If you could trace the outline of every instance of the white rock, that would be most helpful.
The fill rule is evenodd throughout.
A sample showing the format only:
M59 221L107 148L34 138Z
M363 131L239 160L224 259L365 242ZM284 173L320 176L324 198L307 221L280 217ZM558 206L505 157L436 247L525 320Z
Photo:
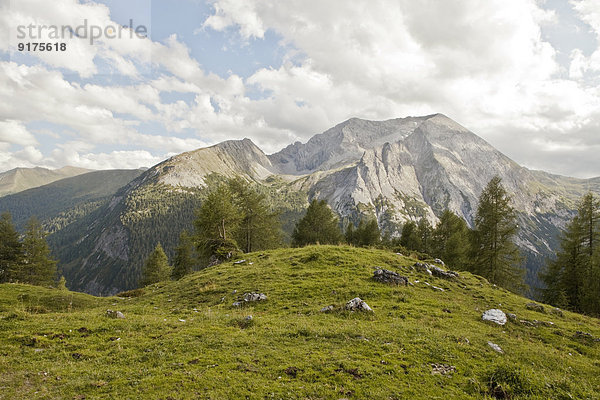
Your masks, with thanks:
M499 353L503 354L504 352L500 346L492 342L488 341L487 344L494 350Z
M502 325L506 324L507 320L506 314L501 310L497 309L492 309L485 311L482 316L483 321L490 321L500 325Z
M347 310L354 311L358 311L373 312L373 310L369 307L367 303L362 300L358 297L357 297L353 299L349 301L348 301L345 307Z
M259 301L263 301L267 299L267 297L265 294L261 293L245 293L244 296L243 300L247 302Z

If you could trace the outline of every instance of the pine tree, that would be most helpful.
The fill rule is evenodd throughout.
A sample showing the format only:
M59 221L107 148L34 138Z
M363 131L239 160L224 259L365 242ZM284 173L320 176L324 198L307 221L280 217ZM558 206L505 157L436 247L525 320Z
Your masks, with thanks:
M173 263L172 278L176 280L180 279L184 276L192 272L195 262L193 255L193 242L191 237L188 232L184 230L180 233L179 243L175 250L175 257Z
M439 221L432 234L431 253L437 257L441 258L448 266L457 269L466 269L467 256L469 249L469 230L464 220L449 210L447 208L442 214Z
M417 235L419 239L419 247L417 250L424 253L431 253L432 228L430 223L427 218L423 217L419 221L417 228Z
M279 214L271 211L266 200L266 196L251 188L247 182L238 177L230 180L228 183L233 196L233 202L237 208L241 219L234 235L237 242L241 249L248 253L254 251L277 247L281 242L281 224L279 218Z
M292 244L295 246L304 246L310 244L338 244L342 239L342 235L339 227L337 218L327 204L325 200L319 200L314 199L310 204L305 215L296 225L292 237Z
M234 235L239 225L242 218L238 209L234 203L233 195L228 185L221 183L212 187L207 197L200 208L197 213L197 217L194 223L196 228L198 252L206 258L216 257L219 260L230 258L238 249L238 245L234 239Z
M64 291L68 290L66 284L66 278L63 276L62 275L58 282L56 286L58 290L62 290Z
M169 279L171 275L171 267L168 263L168 259L160 243L159 243L147 259L142 271L142 276L139 283L140 288L159 282L164 281Z
M472 236L473 263L471 267L472 271L485 277L491 282L516 292L521 292L526 288L523 281L524 271L519 265L521 258L514 240L518 230L515 211L510 204L511 200L501 183L501 178L495 176L488 184L479 198L479 204L475 219L475 229Z
M417 251L421 248L421 244L420 239L418 233L418 228L415 222L409 221L404 224L402 230L400 240L400 245L404 247L409 250Z
M366 223L364 219L360 220L357 228L355 229L354 225L350 222L348 225L345 235L346 242L355 246L367 247L376 245L381 242L381 234L376 219L370 218Z
M353 223L349 221L347 228L346 227L345 237L346 243L352 245L356 246L357 241L358 243L355 227Z
M12 281L16 279L16 273L18 272L18 268L22 263L22 257L23 251L21 242L19 240L19 235L12 222L10 213L4 212L0 217L0 283Z
M542 291L542 299L546 302L577 311L596 315L600 315L600 233L600 202L589 192L582 199L578 207L577 215L570 221L560 238L560 248L555 259L549 262L540 276L546 287Z
M562 233L560 241L560 248L555 259L549 262L544 270L539 274L546 287L542 291L542 301L576 311L581 309L580 296L583 285L583 277L585 269L585 254L583 246L583 231L579 216L575 216L567 225L565 231Z
M376 219L371 218L365 223L361 220L358 227L357 231L357 235L359 238L359 245L364 247L373 246L377 245L381 240L381 235L379 227Z
M23 241L23 261L16 274L16 279L22 282L34 285L51 285L55 282L57 269L57 262L51 258L49 246L46 241L47 234L43 229L37 218L33 217L28 221Z

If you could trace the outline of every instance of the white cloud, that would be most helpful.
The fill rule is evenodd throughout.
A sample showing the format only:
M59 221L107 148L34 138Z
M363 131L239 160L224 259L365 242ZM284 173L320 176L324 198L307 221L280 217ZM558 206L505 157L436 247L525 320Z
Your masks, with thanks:
M585 56L580 49L575 49L571 55L571 64L569 69L570 77L577 79L583 78L585 73L589 71L597 72L600 71L600 2L593 0L571 0L570 2L581 20L587 24L596 35L598 48L589 56Z
M437 112L446 113L510 154L516 143L525 143L529 152L538 151L536 143L550 130L561 131L562 135L582 138L579 127L588 125L599 117L595 112L599 104L598 91L577 81L559 78L560 67L556 60L556 50L542 38L541 26L557 22L556 13L543 9L536 0L494 0L483 2L472 0L430 3L405 0L393 2L295 1L275 3L259 0L232 1L214 2L215 14L205 21L205 27L220 30L236 28L245 39L261 38L270 29L280 34L284 42L295 48L288 56L299 61L284 63L279 69L261 69L246 81L271 95L248 106L256 113L262 113L266 126L288 131L302 140L347 118L354 116L377 119ZM576 79L589 67L581 63L572 65L571 78ZM553 169L551 159L541 159L537 165ZM596 165L596 174L600 174L600 166ZM594 25L597 17L589 17ZM525 156L516 161L528 161Z
M102 169L133 169L156 164L164 160L164 157L156 156L145 150L123 151L115 151L108 153L82 153L70 148L65 148L61 150L58 149L54 151L52 157L55 162L59 162L59 165L74 165L85 168L101 170Z
M13 120L0 120L0 143L2 142L10 144L15 144L23 146L32 146L37 144L35 137L31 134L21 122Z
M0 102L0 121L24 132L17 141L12 134L9 141L0 124L0 151L7 151L6 143L23 148L12 159L30 163L39 158L36 136L40 132L26 130L28 124L40 120L54 125L65 142L38 162L54 165L72 164L95 168L100 165L123 166L160 160L168 153L185 151L226 139L249 137L270 153L297 139L304 140L350 117L378 119L443 112L484 137L518 161L534 167L575 174L600 174L600 165L588 166L595 136L589 133L600 125L600 93L593 75L600 70L600 51L587 55L574 46L570 65L562 72L553 46L542 38L541 27L558 21L555 13L545 10L543 0L468 0L439 2L402 0L395 1L297 0L278 2L263 0L213 0L213 14L199 23L205 29L240 33L235 38L250 46L264 38L269 29L282 39L278 50L286 52L282 65L258 69L246 79L232 73L224 78L204 70L180 35L174 33L161 43L145 38L106 39L91 47L84 39L68 40L70 54L31 54L41 62L36 66L0 61L0 98L11 100ZM108 7L94 2L21 0L0 15L0 30L24 23L81 25L83 19L100 26L114 25ZM600 39L600 4L595 0L570 0L579 16ZM104 73L115 73L131 79L125 85L108 85L92 78ZM174 92L193 95L193 101L161 102L161 95ZM571 154L572 165L557 168L549 154ZM69 82L58 68L81 75L83 84ZM164 133L145 132L147 124L164 128ZM140 148L139 152L110 151L114 148ZM257 99L247 94L258 91L264 94ZM9 41L0 41L0 50L7 49Z

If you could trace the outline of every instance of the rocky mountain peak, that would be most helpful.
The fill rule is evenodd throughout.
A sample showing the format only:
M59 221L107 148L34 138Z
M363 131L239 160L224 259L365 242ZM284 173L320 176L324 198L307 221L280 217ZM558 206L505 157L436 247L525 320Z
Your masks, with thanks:
M265 153L248 138L240 140L228 140L209 147L199 149L174 156L148 170L140 179L140 184L150 180L173 186L194 187L202 187L205 183L204 177L212 173L217 173L224 176L231 177L241 175L253 180L261 180L272 174L273 167Z

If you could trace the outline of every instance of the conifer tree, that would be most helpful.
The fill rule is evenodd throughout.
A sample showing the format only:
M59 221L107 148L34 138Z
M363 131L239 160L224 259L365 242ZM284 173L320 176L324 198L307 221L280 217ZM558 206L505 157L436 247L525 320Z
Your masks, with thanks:
M523 281L524 271L519 265L521 260L518 248L514 242L518 229L515 212L510 203L511 199L501 183L501 179L497 176L491 179L479 198L479 203L475 219L475 227L472 237L473 263L471 267L472 271L485 277L491 282L516 292L522 292L526 287Z
M220 260L226 259L236 252L238 248L234 235L241 221L241 216L239 211L234 203L233 195L228 185L221 183L211 188L210 192L197 213L197 217L194 223L196 230L198 251L206 258L215 257Z
M355 246L360 246L364 247L373 246L381 242L381 234L376 219L370 218L366 223L364 219L360 220L357 228L355 229L354 225L350 222L348 225L345 235L346 242Z
M280 227L279 214L271 211L266 200L266 196L249 186L250 185L240 177L229 180L229 186L233 196L233 203L237 207L240 218L240 222L234 235L237 243L243 251L248 253L253 251L277 247L281 241L281 231Z
M63 276L62 275L58 282L56 286L57 289L65 291L68 290L66 284L66 278Z
M431 225L427 218L423 217L419 220L417 227L417 234L419 241L419 247L417 250L424 253L431 253L431 249L432 229Z
M311 244L338 244L342 239L342 235L338 224L338 220L334 213L328 206L325 200L319 200L314 199L310 204L304 217L297 223L292 236L292 244L295 246L303 246Z
M144 287L159 282L164 281L169 279L171 275L171 267L168 263L168 259L160 243L159 242L147 259L142 271L142 276L140 280L139 286Z
M23 253L22 244L19 240L19 235L12 222L10 213L4 212L0 217L0 283L7 282L15 280L15 275L18 271L18 267L22 264L22 255Z
M467 256L469 249L469 230L464 220L446 208L440 217L439 222L433 231L432 236L431 253L437 257L441 258L447 265L455 269L466 269Z
M345 234L345 239L347 244L354 245L355 247L357 242L358 242L355 228L354 224L350 221L347 226Z
M57 262L51 258L49 246L46 241L47 234L43 229L37 218L33 217L28 221L23 241L23 261L16 274L16 280L35 285L52 285L55 281L57 269Z
M192 239L188 232L184 230L181 233L179 239L179 243L175 250L175 256L173 263L172 278L176 280L180 279L184 276L192 272L195 262L193 255L193 244Z
M357 230L357 235L359 238L359 245L365 247L377 245L381 239L381 235L379 227L375 218L370 218L365 224L362 219Z
M600 202L589 192L582 199L579 205L577 214L567 225L560 238L560 248L555 259L549 262L540 276L546 287L542 291L542 299L546 302L580 312L584 312L600 316Z
M403 225L400 240L400 245L404 247L409 250L418 251L421 247L417 224L412 221L408 221Z

